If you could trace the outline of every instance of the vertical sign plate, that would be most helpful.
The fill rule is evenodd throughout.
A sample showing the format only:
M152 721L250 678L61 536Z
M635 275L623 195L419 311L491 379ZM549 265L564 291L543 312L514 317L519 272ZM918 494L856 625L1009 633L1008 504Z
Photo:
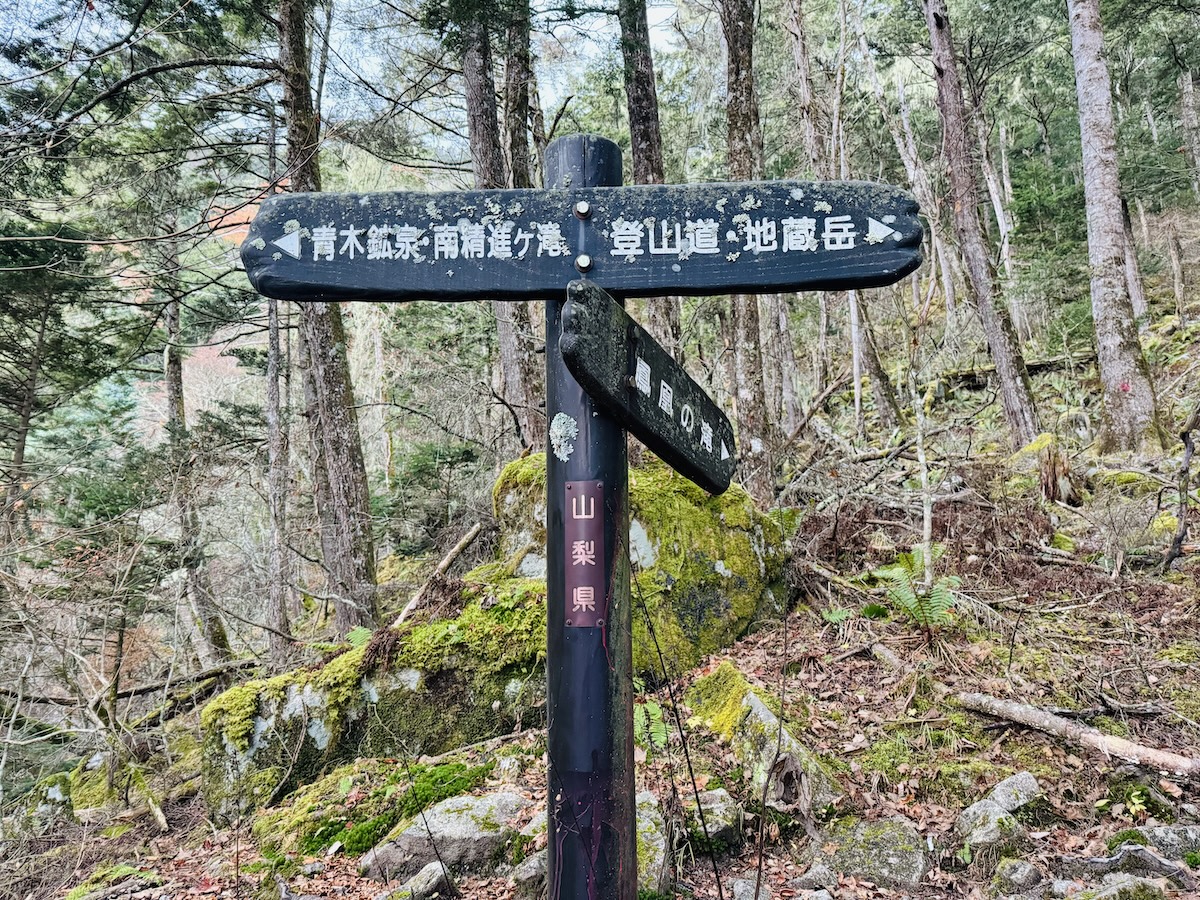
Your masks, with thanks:
M569 627L602 627L607 614L608 599L605 587L604 558L604 496L603 483L599 481L566 481L564 510L565 538L564 545L566 582L565 601L565 624Z

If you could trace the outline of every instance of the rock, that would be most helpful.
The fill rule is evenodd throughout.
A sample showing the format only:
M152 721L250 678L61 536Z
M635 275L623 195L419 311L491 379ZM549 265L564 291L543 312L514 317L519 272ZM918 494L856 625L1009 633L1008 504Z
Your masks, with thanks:
M688 694L688 702L697 715L731 744L735 757L747 773L753 796L760 796L776 757L777 741L780 737L779 720L734 666L726 660L712 673L696 682ZM780 758L771 781L772 789L768 796L767 805L781 812L799 812L809 815L837 802L843 796L840 787L824 763L784 727L779 745Z
M825 862L817 861L810 866L807 872L789 882L789 887L798 890L836 889L838 882L838 875Z
M1135 830L1144 836L1149 844L1157 848L1162 854L1171 859L1180 860L1189 852L1200 852L1200 825L1178 825L1174 826L1142 826Z
M513 886L515 900L543 900L547 895L548 851L543 849L532 854L517 866L510 877Z
M1012 816L1009 812L988 798L977 802L963 811L956 820L955 827L957 832L972 849L1001 849L1015 845L1024 837L1025 830Z
M733 849L742 844L744 811L739 803L723 788L699 792L700 806L704 814L704 826L707 831L709 846L718 851ZM694 845L703 845L704 835L694 802L688 804L690 834Z
M1001 893L1013 894L1031 890L1042 882L1042 873L1033 865L1023 860L1009 858L1001 861L996 869L993 885Z
M1063 856L1060 870L1067 875L1083 878L1093 878L1114 873L1123 873L1143 877L1166 877L1184 890L1192 890L1196 887L1195 880L1185 867L1166 860L1147 847L1133 842L1124 842L1109 857L1083 857Z
M1028 772L1024 771L1005 779L996 785L986 798L1007 812L1013 812L1036 799L1042 795L1042 790L1035 776Z
M539 809L530 820L520 831L521 836L529 838L533 838L545 833L548 828L548 817L545 809Z
M1118 875L1106 877L1106 884L1100 889L1094 893L1090 894L1088 900L1161 900L1165 900L1166 895L1163 889L1155 882L1147 879L1126 875Z
M664 894L670 890L672 880L671 876L667 829L654 792L642 791L636 796L637 860L637 880L639 891L649 891Z
M910 822L901 817L872 822L845 823L827 832L812 846L823 849L831 844L836 848L831 855L817 857L812 864L824 864L836 872L866 879L881 886L915 890L920 885L928 869L928 861L925 850L925 841Z
M249 681L212 698L201 714L203 792L211 817L224 822L311 782L337 766L362 757L394 757L418 753L435 754L513 729L518 718L529 727L542 724L544 679L540 674L545 646L544 584L502 577L486 567L466 576L465 605L456 620L409 625L395 645L387 672L364 670L366 645L348 650L317 669L297 669L271 678Z
M425 866L415 875L409 879L396 891L390 894L388 900L433 900L440 897L449 897L451 893L451 885L446 871L442 864L435 860Z
M1060 879L1055 879L1050 885L1048 889L1048 896L1055 898L1066 898L1077 894L1084 889L1084 884L1079 881Z
M743 878L730 881L730 887L732 900L771 900L772 894L765 883L760 886L756 896L755 892L757 878Z
M648 617L664 654L680 672L691 668L705 656L730 644L744 633L762 607L773 609L783 593L783 529L758 511L746 493L736 486L718 496L711 496L648 455L646 465L630 470L630 560L648 614L633 616L633 648L635 672L656 672L660 664L647 622ZM536 549L523 555L518 572L545 577L545 454L537 453L510 463L499 476L493 492L494 511L500 527L499 543L501 558L514 559L531 545Z
M322 873L326 867L324 863L318 862L305 863L301 868L302 875L311 876Z
M523 797L512 792L500 792L478 796L460 796L441 801L427 810L398 835L369 851L359 863L362 874L380 880L409 878L438 858L452 871L487 872L500 862L507 844L518 834L509 823L532 804Z
M835 900L834 896L828 891L830 890L820 889L819 890L811 891L806 895L806 900Z

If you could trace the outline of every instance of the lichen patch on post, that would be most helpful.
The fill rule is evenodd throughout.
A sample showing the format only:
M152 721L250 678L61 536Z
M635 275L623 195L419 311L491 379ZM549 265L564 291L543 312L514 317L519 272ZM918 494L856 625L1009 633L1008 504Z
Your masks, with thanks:
M557 458L564 462L568 461L575 448L573 441L577 438L579 431L576 419L563 413L558 413L553 419L549 428L549 439L554 453Z

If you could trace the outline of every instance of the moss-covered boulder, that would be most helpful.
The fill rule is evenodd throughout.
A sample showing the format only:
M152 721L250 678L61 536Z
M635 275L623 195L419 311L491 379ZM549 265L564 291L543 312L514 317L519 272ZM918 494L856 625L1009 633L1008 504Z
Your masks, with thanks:
M928 870L925 841L910 821L899 817L872 822L847 820L836 823L823 835L820 842L814 842L818 859L836 872L868 880L882 886L912 890L919 886Z
M409 625L368 645L347 650L319 667L292 671L272 678L250 681L213 698L202 713L203 748L202 765L204 795L213 817L231 819L316 779L337 766L357 758L434 754L514 730L515 725L540 726L544 691L545 609L544 585L528 579L505 578L491 567L466 575L466 605L456 618Z
M771 707L772 698L761 696L729 661L725 661L712 673L696 681L686 698L698 719L731 744L734 755L750 782L754 797L760 795L770 776L771 790L767 797L767 805L781 812L799 812L808 816L830 807L840 799L842 792L828 765L799 741L787 723L781 728L778 715Z
M783 530L778 523L759 512L747 494L736 485L715 498L646 453L647 463L630 471L631 520L629 550L634 575L633 662L639 672L655 672L661 664L646 620L653 624L654 634L674 674L694 666L706 655L730 645L763 609L774 611L782 602ZM500 524L500 552L515 563L516 574L545 578L546 464L544 454L533 454L508 464L497 481L493 494L495 513Z

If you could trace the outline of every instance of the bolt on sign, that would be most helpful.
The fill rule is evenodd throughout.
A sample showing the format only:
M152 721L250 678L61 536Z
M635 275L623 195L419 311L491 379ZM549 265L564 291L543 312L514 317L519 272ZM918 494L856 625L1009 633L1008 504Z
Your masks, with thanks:
M632 657L626 428L673 468L713 494L729 487L736 461L735 435L727 417L696 382L625 311L617 298L877 287L896 282L920 265L922 232L914 200L897 188L861 182L783 182L623 187L620 149L602 137L575 135L558 139L546 149L547 189L442 193L278 194L264 201L241 249L247 275L260 294L297 301L546 300L547 552L548 883L551 900L635 900L637 863L632 742Z

